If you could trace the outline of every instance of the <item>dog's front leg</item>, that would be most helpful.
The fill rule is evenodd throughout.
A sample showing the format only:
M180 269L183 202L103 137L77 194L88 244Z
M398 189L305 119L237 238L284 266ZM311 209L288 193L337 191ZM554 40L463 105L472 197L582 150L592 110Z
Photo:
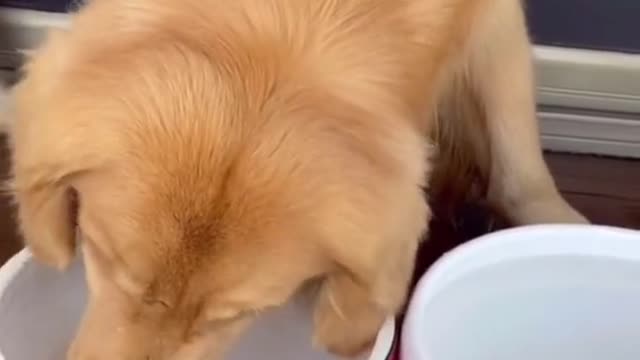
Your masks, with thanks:
M527 34L524 14L518 1L508 0L494 0L483 21L479 22L471 44L470 73L486 112L492 162L489 195L490 200L517 224L527 224L553 222L578 223L586 222L585 218L566 203L558 191L542 156L536 110L534 81L531 48Z
M324 278L317 296L314 315L315 327L315 344L339 356L356 357L367 352L374 343L377 335L385 320L398 314L405 304L407 294L414 268L416 253L420 239L426 229L429 213L422 191L417 187L398 192L398 197L393 197L395 204L387 209L385 220L371 225L370 230L339 242L337 261L340 265Z

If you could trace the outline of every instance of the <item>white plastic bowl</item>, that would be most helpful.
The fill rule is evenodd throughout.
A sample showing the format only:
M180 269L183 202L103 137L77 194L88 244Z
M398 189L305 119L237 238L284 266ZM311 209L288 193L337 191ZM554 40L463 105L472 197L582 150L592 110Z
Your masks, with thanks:
M421 280L411 301L403 329L401 348L401 360L640 360L640 232L607 227L571 225L545 225L512 229L484 236L454 250L439 260Z
M68 271L62 274L49 269L35 262L27 250L23 250L0 269L0 360L59 360L63 359L85 306L86 290L83 265L79 259ZM282 309L266 314L233 350L226 360L331 360L335 358L323 353L316 352L310 347L311 329L308 305L300 301L294 301ZM389 320L380 332L376 343L369 360L388 360L393 347L395 336L394 320Z

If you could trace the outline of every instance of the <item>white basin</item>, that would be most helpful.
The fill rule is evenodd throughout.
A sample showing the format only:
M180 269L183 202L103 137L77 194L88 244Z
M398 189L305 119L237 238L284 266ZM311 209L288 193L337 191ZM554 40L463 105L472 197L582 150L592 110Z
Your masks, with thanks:
M452 251L437 262L421 280L411 301L403 329L401 346L403 360L640 360L640 232L607 227L568 225L546 225L519 228L491 234L475 240Z
M59 273L35 262L27 250L23 250L0 269L0 360L63 360L68 345L72 339L84 308L86 299L86 290L83 265L79 259L64 273ZM314 351L310 345L311 333L310 314L306 303L299 301L292 301L287 307L264 315L233 350L226 360L334 360L329 354ZM395 326L393 320L389 320L382 329L369 360L385 360L389 358L395 337Z

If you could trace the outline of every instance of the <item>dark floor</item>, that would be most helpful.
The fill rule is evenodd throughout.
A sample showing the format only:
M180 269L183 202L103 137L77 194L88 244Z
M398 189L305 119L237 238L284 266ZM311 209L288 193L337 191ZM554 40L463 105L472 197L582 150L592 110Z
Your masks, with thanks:
M595 223L620 226L640 229L640 161L635 161L560 154L548 154L547 159L556 178L559 187L568 200ZM425 268L445 251L464 241L487 232L492 227L488 223L486 213L478 209L467 209L464 223L453 227L446 221L434 221L431 228L430 241L425 244L420 257L419 271ZM16 234L9 202L6 197L0 200L0 265L21 247ZM6 174L7 166L7 153L0 153L0 174Z
M20 242L16 234L13 215L10 204L10 199L0 192L0 266L11 256L20 249ZM8 162L8 152L4 146L4 142L0 138L0 181L5 180L9 165Z
M555 154L547 157L559 187L569 201L595 223L628 227L640 230L640 161L635 161L612 159L583 157Z

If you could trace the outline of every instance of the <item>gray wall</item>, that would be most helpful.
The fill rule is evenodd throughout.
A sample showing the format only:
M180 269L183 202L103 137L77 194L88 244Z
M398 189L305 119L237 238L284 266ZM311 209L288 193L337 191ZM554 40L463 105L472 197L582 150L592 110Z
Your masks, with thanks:
M640 0L527 0L527 9L531 31L535 41L541 44L550 45L636 53L640 53Z

